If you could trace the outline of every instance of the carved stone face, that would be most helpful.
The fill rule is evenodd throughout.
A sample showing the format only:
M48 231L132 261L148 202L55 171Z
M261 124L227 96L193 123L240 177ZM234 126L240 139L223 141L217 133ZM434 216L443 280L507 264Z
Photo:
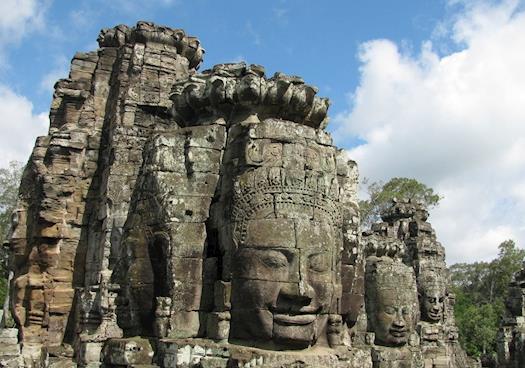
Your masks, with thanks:
M238 87L238 95L242 102L253 102L257 101L261 92L261 78L253 74L249 74L243 77Z
M366 267L365 278L366 284L365 288L366 306L369 325L369 331L375 332L375 344L387 346L401 346L407 343L414 329L419 317L419 309L415 276L412 268L388 257L368 257Z
M444 301L445 297L444 292L436 288L432 288L425 291L421 298L421 306L422 318L427 321L434 323L438 322L442 319L443 315L444 307Z
M232 289L232 335L237 338L245 338L270 341L278 345L294 348L302 348L314 345L320 334L326 332L327 315L330 311L332 306L336 281L334 269L336 242L331 229L303 219L300 225L290 219L251 220L246 241L234 254ZM296 237L295 229L303 227L304 231ZM319 240L321 233L325 239Z
M378 289L377 296L375 316L372 316L376 341L377 344L391 346L398 346L406 344L411 333L414 323L414 315L410 301L398 294L400 290L388 289Z

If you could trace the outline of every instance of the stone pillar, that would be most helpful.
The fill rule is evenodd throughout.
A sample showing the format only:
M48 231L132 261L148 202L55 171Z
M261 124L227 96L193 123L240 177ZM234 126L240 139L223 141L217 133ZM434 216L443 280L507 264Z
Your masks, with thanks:
M516 368L525 365L525 262L523 269L515 273L509 285L509 291L505 306L505 314L501 319L497 345L497 359L498 367L509 368Z

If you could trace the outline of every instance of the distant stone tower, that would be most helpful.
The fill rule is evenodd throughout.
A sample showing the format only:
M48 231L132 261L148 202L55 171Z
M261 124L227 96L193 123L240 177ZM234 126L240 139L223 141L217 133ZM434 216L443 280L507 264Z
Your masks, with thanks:
M421 353L422 364L426 367L444 368L453 367L477 367L478 363L468 357L459 345L457 328L455 324L453 309L455 297L448 289L448 273L445 262L445 251L443 246L437 241L435 231L427 220L429 214L423 205L410 200L395 200L381 214L383 222L373 224L371 230L364 233L362 242L367 260L378 257L394 259L413 270L418 285L413 285L419 296L418 312L420 316L415 331L417 332L409 342L412 347L410 354L400 356L380 348L377 357L378 367L383 367L381 361L391 359L405 360L418 359L417 354ZM409 282L405 282L406 288L392 288L396 294L413 292L408 288ZM418 346L420 350L414 350L414 346Z
M502 318L499 331L497 349L498 355L497 359L498 367L507 368L516 368L525 366L525 263L523 269L514 274L509 286L509 293L505 305L505 314Z

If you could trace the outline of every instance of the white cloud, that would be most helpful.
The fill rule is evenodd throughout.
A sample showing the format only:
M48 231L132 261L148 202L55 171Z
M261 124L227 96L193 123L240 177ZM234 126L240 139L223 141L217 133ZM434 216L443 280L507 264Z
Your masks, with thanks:
M247 62L246 61L246 57L243 55L238 55L230 62L235 63Z
M16 38L21 37L27 29L29 27L41 26L43 21L43 13L45 10L45 2L37 0L3 0L0 4L0 34L5 37Z
M362 64L360 85L350 97L350 110L336 118L336 136L342 144L345 138L358 137L367 142L350 150L351 157L359 162L362 175L375 180L386 180L395 176L414 177L432 187L445 197L440 207L432 212L431 219L441 240L446 247L449 262L490 259L496 255L498 243L508 238L516 239L521 247L525 246L525 70L525 53L520 45L525 45L525 13L516 0L497 3L463 2L462 12L457 14L452 24L449 42L461 50L441 56L429 40L424 43L418 56L414 56L400 51L400 47L388 40L375 40L362 45L359 57Z
M252 39L254 45L259 46L261 45L261 37L258 31L256 31L251 21L247 21L245 27L246 32Z
M289 24L288 23L288 18L289 10L285 8L282 7L272 8L273 17L275 21L283 25Z
M40 91L52 94L54 91L54 86L56 82L60 79L68 77L68 73L70 61L66 57L62 55L55 59L54 67L47 73L43 76L40 82Z
M44 16L49 4L49 0L2 0L0 3L0 57L2 62L5 62L5 51L1 51L9 44L16 44L31 31L44 27Z
M35 142L36 137L40 135L46 135L49 122L47 113L34 114L32 103L25 97L17 94L4 85L0 85L0 133L0 145L2 154L0 157L0 167L6 167L10 161L15 160L25 163L28 159Z
M9 68L8 55L8 46L18 44L28 34L35 30L43 29L45 25L44 18L45 13L49 5L52 0L0 0L0 71L4 70Z

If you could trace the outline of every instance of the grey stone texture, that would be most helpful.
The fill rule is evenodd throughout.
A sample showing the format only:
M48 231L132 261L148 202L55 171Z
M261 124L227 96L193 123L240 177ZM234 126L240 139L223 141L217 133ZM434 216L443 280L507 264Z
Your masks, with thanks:
M443 248L437 241L425 208L409 201L397 201L383 214L383 221L361 235L357 195L358 165L333 145L331 135L325 131L329 102L299 77L278 73L268 78L260 65L222 64L198 74L204 52L198 40L179 30L140 21L135 27L120 26L100 32L98 51L74 55L69 78L57 82L51 109L49 135L38 138L24 175L11 232L11 311L18 329L1 331L1 362L22 367L419 367L473 367L459 347L453 316L453 296L448 292Z
M508 368L516 368L525 366L525 264L524 262L523 269L515 273L509 286L509 293L505 305L505 314L501 320L498 336L497 353L498 351L497 362L499 367Z

